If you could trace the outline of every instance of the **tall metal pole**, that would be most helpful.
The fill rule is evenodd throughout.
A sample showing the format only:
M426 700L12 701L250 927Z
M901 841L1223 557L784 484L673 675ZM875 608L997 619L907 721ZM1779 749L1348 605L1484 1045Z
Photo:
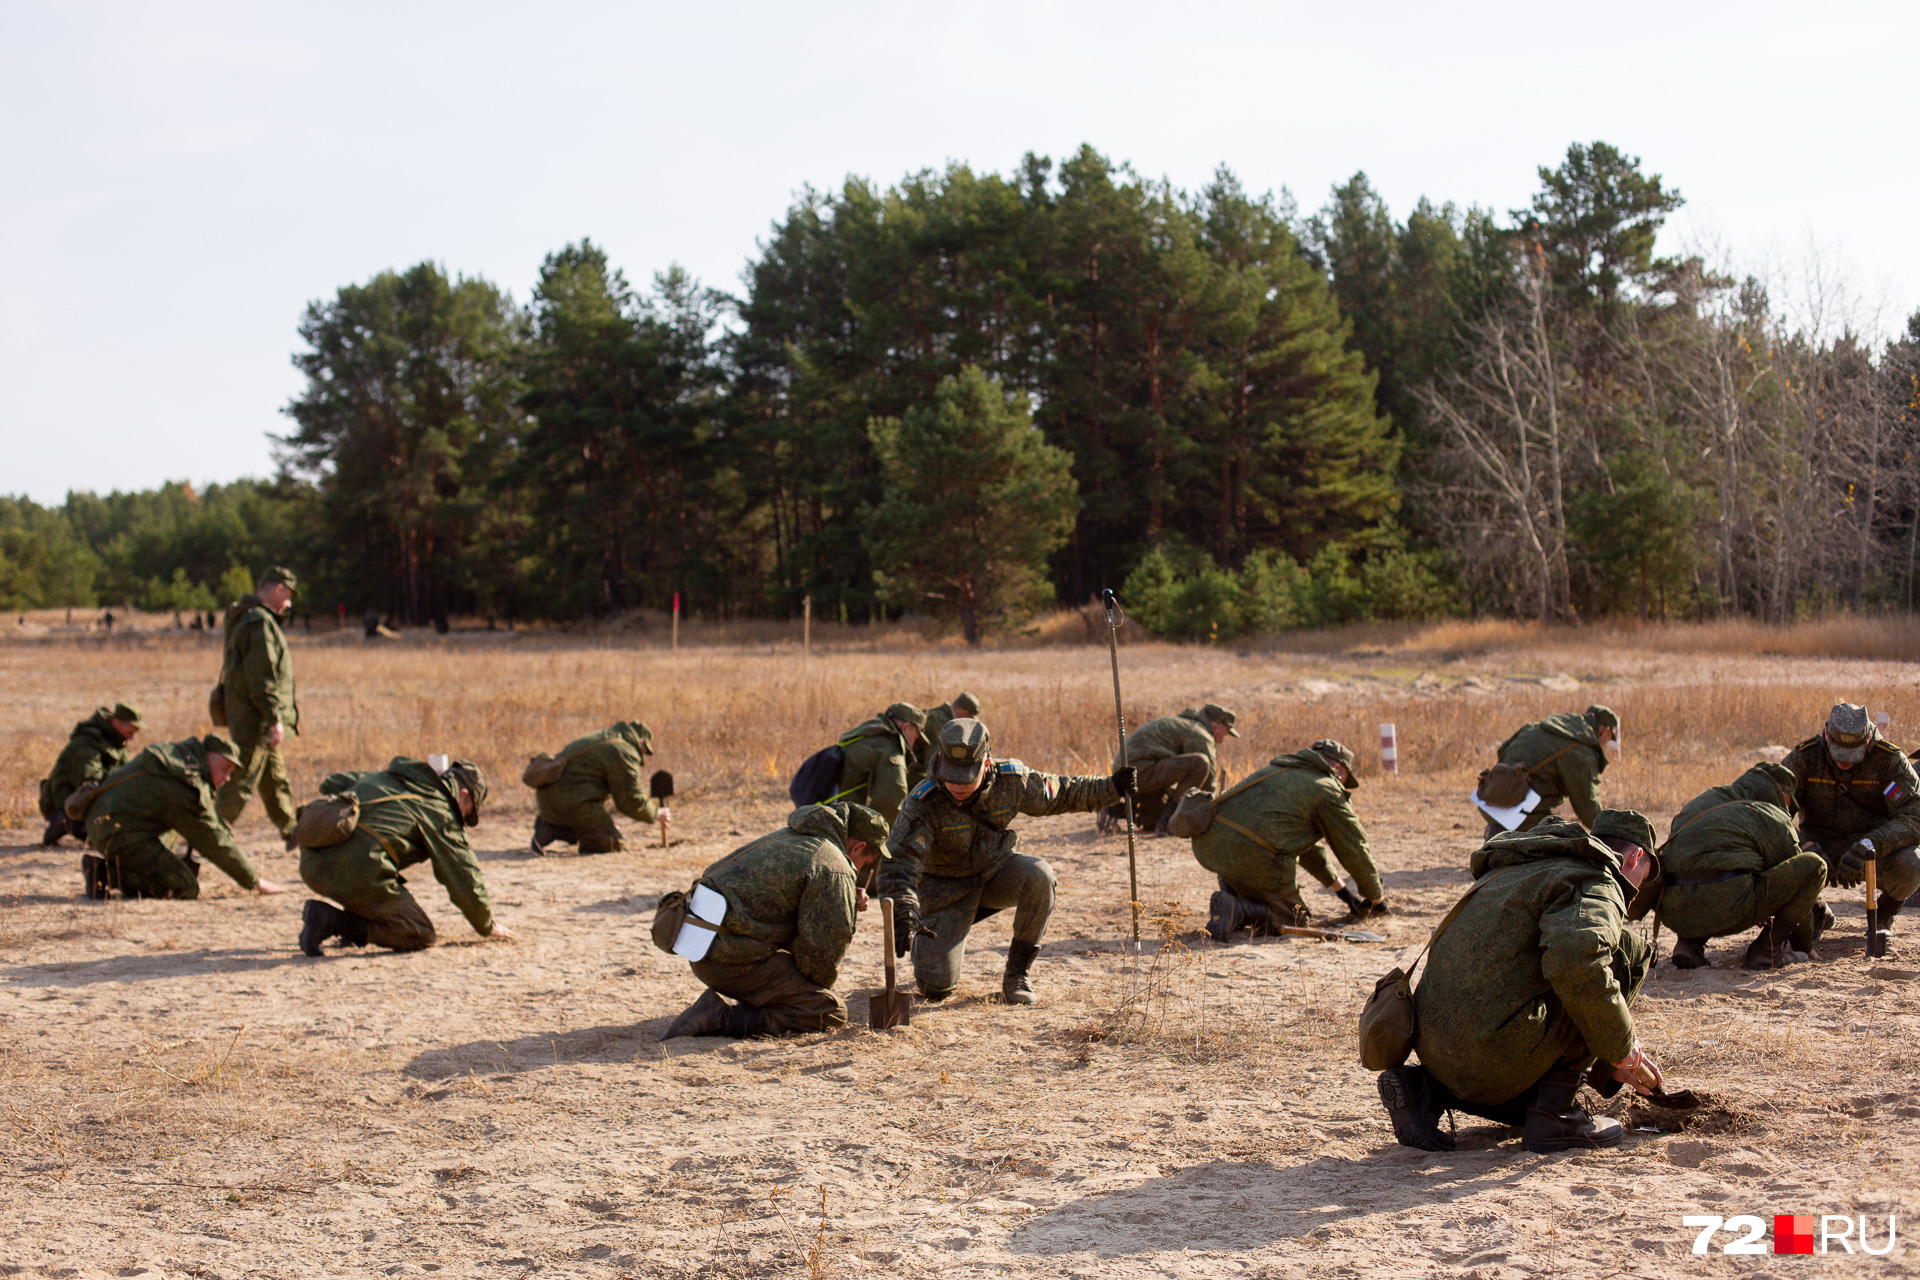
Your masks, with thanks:
M1110 651L1116 711L1120 766L1124 769L1128 766L1125 723L1117 657L1117 628L1123 616L1113 591L1109 589L1102 592L1110 636ZM1132 937L1137 955L1141 950L1140 927L1140 911L1134 829L1133 795L1130 790L1123 798L1126 816Z

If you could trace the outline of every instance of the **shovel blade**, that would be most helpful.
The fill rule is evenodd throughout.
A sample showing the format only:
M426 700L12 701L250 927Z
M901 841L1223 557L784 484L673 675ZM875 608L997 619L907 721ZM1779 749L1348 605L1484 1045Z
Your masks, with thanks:
M869 1000L870 1028L882 1030L897 1026L910 1026L912 1021L913 999L911 992L897 990L893 992L877 991L870 993Z
M1694 1109L1700 1105L1700 1100L1692 1090L1683 1090L1669 1092L1656 1088L1649 1096L1652 1102L1664 1108L1679 1110Z

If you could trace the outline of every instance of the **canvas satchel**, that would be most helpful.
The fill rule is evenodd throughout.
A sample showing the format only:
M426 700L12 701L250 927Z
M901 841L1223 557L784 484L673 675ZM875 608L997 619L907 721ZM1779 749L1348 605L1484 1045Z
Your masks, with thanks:
M523 784L536 789L557 783L563 774L568 757L564 754L558 756L546 753L539 753L531 757L522 775Z
M303 848L325 848L345 842L357 830L360 808L359 797L349 792L340 795L319 797L299 807L291 835L297 845Z
M1417 1030L1413 992L1413 977L1421 960L1441 934L1455 919L1471 897L1499 872L1480 879L1463 894L1404 969L1397 966L1379 980L1360 1013L1358 1027L1361 1064L1368 1070L1380 1071L1400 1066L1412 1052Z
M1216 816L1217 805L1277 771L1273 766L1265 766L1216 797L1212 792L1191 788L1181 796L1168 823L1168 832L1179 838L1191 839L1209 830ZM1272 846L1237 824L1226 823L1263 848L1274 851Z
M1476 793L1480 800L1491 808L1510 809L1522 803L1531 789L1530 772L1543 768L1581 744L1574 743L1530 767L1512 763L1498 763L1480 774Z

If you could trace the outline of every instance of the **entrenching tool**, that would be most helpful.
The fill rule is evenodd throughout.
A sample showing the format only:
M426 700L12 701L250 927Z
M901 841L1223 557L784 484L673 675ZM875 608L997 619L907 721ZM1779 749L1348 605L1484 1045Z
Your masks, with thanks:
M1128 767L1125 723L1118 669L1117 646L1117 627L1124 618L1114 592L1107 588L1101 592L1110 633L1110 652L1116 708L1120 768ZM1137 955L1141 949L1140 930L1140 912L1135 845L1133 796L1131 790L1124 797L1128 847L1128 861L1133 944Z
M884 991L869 994L870 1027L880 1029L910 1025L913 1006L912 992L896 990L896 960L894 952L894 899L882 897L880 904L885 981Z
M1697 1108L1702 1102L1690 1089L1669 1092L1655 1084L1655 1078L1651 1070L1641 1063L1635 1063L1634 1073L1639 1082L1650 1089L1649 1100L1655 1104L1666 1108L1680 1110Z
M1889 935L1882 925L1877 907L1877 858L1868 858L1864 866L1864 880L1866 915L1866 955L1869 959L1886 956Z
M1327 929L1303 926L1280 926L1279 933L1288 936L1310 937L1326 940L1341 940L1358 943L1386 941L1385 936L1375 932L1354 928Z
M651 776L649 782L649 794L651 799L655 800L664 812L674 795L674 781L672 773L665 770L657 770ZM668 847L668 824L663 812L660 824L661 836L661 847Z

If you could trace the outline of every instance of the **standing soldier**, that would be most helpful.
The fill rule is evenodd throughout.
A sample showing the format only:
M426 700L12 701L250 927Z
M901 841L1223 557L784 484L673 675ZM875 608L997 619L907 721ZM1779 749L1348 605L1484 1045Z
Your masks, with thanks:
M317 899L305 903L299 945L306 956L321 956L323 943L336 938L351 946L375 945L399 951L423 950L436 942L435 926L405 886L401 870L425 862L477 934L491 940L506 940L513 935L494 919L481 872L465 830L476 825L489 788L481 769L469 760L452 761L443 774L421 760L396 756L383 771L331 774L320 786L322 796L352 796L358 800L358 823L344 840L324 846L300 848L300 875L311 890L341 904L340 909Z
M907 794L908 761L913 758L927 714L911 704L895 703L878 715L858 725L837 742L845 755L832 801L845 800L872 808L891 824Z
M1139 727L1126 739L1125 762L1137 771L1138 784L1134 801L1134 818L1141 829L1163 836L1176 801L1188 788L1213 789L1219 777L1218 747L1229 736L1238 737L1235 713L1210 702L1197 709L1187 708L1177 715L1156 718ZM1126 820L1123 804L1102 814L1098 825L1104 833ZM1121 767L1119 755L1115 756L1114 769Z
M1799 850L1791 815L1796 776L1783 765L1761 761L1729 785L1709 789L1690 801L1674 818L1660 859L1664 883L1660 919L1680 937L1671 957L1677 968L1708 967L1705 945L1714 937L1738 935L1757 925L1764 925L1742 962L1747 969L1771 969L1817 955L1813 947L1833 916L1820 900L1828 869L1821 854Z
M1532 831L1497 834L1471 857L1475 886L1436 932L1414 998L1416 1064L1384 1070L1376 1082L1400 1144L1431 1150L1452 1149L1454 1142L1437 1124L1446 1110L1457 1110L1523 1129L1523 1148L1534 1153L1615 1146L1623 1135L1616 1120L1592 1117L1575 1101L1582 1084L1591 1081L1609 1096L1624 1081L1646 1094L1634 1071L1641 1067L1659 1084L1659 1070L1638 1045L1630 1006L1651 967L1651 947L1625 925L1644 911L1658 890L1652 825L1637 812L1606 810L1596 815L1592 833L1567 820L1547 818ZM1595 1059L1610 1066L1589 1077ZM1647 895L1639 891L1651 876L1656 882Z
M222 736L212 735L152 745L105 777L85 809L88 842L97 853L81 858L87 897L105 900L111 887L120 889L125 897L197 899L200 892L198 855L213 863L243 887L263 895L285 892L278 884L262 879L217 813L211 788L220 786L235 769L236 747ZM170 830L184 837L190 852L184 858L170 850L164 840Z
M1270 764L1220 796L1209 828L1192 839L1196 860L1219 878L1220 889L1212 895L1207 933L1224 945L1234 930L1245 927L1256 933L1303 922L1310 914L1296 887L1296 865L1303 865L1347 904L1353 919L1388 913L1384 891L1363 830L1348 795L1359 787L1352 751L1336 741L1322 738L1303 751L1275 757ZM1323 839L1360 888L1357 894L1342 885L1328 864Z
M648 795L644 772L647 755L653 751L651 731L642 721L622 722L575 740L559 753L565 765L557 781L535 788L538 810L530 851L544 857L548 843L574 843L582 855L622 851L623 840L605 804L610 798L617 810L637 822L650 824L660 819L660 809Z
M1920 780L1900 749L1881 738L1865 706L1841 702L1833 707L1824 731L1800 743L1782 762L1795 776L1794 798L1799 808L1801 849L1819 852L1828 864L1828 882L1845 889L1861 885L1867 860L1877 861L1878 928L1890 930L1890 921L1920 884L1920 807L1913 804Z
M978 718L982 707L977 697L963 690L948 703L934 706L926 712L926 723L921 729L918 745L910 763L909 786L916 786L925 779L928 761L934 744L938 741L940 731L946 723L959 718Z
M226 612L222 679L226 723L241 753L237 768L216 796L220 816L230 827L257 788L268 817L292 851L295 814L290 785L281 752L284 734L298 731L298 715L289 649L279 618L289 610L297 585L293 572L273 565L261 576L254 593L237 600Z
M40 811L48 824L42 836L42 846L55 846L67 833L86 841L85 823L71 822L64 811L67 798L85 782L99 782L130 758L128 747L142 726L138 710L122 702L110 709L101 706L91 717L75 725L69 739L40 788Z
M925 999L939 1002L958 985L968 934L975 923L1011 906L1016 910L1001 990L1007 1003L1029 1005L1037 1002L1029 975L1055 901L1056 876L1044 858L1016 853L1018 836L1008 828L1016 816L1093 811L1121 796L1134 783L1134 769L1117 769L1111 777L1067 777L1033 771L1018 760L992 760L988 727L972 717L952 720L943 728L927 777L905 801L887 839L890 858L880 873L880 894L896 898L895 955L911 953L916 982Z
M1619 738L1620 718L1606 706L1592 705L1583 713L1560 713L1522 727L1499 747L1498 763L1516 765L1527 771L1530 788L1541 796L1539 803L1515 830L1528 831L1541 823L1563 798L1568 799L1579 822L1590 827L1601 810L1598 795L1600 777L1607 765L1606 746ZM1505 829L1489 817L1486 832L1488 839Z
M725 897L726 909L706 957L692 963L692 973L708 990L669 1025L660 1039L706 1035L741 1037L831 1030L846 1025L846 1004L831 990L855 931L860 904L856 885L885 854L886 823L870 808L844 801L798 808L789 815L784 829L756 839L706 869L697 882Z

